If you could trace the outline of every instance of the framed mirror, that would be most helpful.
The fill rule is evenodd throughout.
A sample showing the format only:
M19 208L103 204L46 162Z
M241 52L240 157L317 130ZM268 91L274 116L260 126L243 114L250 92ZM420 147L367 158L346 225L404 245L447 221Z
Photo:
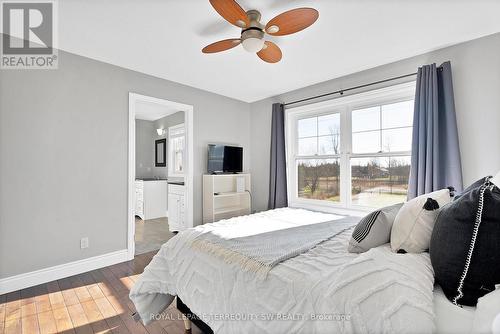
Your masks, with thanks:
M155 167L166 167L166 138L162 139L155 140Z

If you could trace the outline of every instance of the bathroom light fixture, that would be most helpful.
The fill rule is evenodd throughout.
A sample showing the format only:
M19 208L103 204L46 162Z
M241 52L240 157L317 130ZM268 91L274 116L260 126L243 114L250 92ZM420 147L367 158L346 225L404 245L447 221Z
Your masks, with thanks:
M158 128L160 129L156 129L158 136L161 136L165 134L165 129Z

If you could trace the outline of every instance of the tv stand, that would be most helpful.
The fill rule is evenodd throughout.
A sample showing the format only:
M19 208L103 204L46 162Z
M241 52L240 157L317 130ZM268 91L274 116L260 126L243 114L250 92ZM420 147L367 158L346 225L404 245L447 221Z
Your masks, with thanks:
M203 176L203 223L209 223L237 216L246 215L251 213L251 178L249 173L232 173L230 174L211 174ZM241 190L237 188L238 181L244 186Z

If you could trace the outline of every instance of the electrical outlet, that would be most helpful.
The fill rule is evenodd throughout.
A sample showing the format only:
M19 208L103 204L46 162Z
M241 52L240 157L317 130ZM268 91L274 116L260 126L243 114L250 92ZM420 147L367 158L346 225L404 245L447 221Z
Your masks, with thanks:
M88 237L83 237L85 238L81 238L80 245L81 249L84 249L89 247L89 241Z

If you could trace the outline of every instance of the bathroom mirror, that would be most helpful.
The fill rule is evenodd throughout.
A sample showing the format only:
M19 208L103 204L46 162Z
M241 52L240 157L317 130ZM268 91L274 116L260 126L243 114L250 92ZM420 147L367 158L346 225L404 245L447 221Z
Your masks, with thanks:
M166 167L166 140L165 138L163 139L159 139L155 141L155 167Z

